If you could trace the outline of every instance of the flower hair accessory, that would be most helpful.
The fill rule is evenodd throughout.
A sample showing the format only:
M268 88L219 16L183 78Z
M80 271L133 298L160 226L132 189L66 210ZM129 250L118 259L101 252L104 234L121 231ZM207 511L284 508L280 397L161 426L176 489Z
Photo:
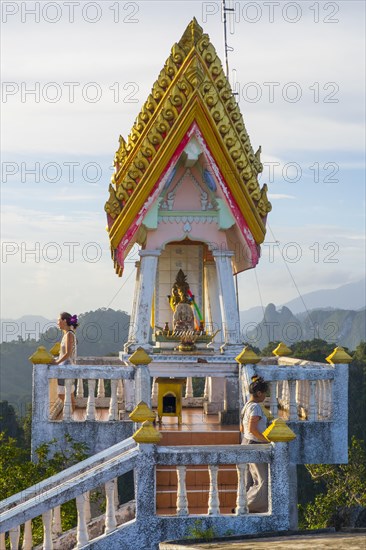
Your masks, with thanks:
M78 319L76 314L75 314L71 316L70 321L69 320L70 325L74 325L74 326L78 324Z

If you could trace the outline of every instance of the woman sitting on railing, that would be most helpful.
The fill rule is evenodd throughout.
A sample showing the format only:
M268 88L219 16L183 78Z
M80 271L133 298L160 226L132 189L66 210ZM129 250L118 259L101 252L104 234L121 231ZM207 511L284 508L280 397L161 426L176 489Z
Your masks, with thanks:
M76 362L76 356L77 354L76 349L77 341L75 331L78 325L77 315L72 315L66 312L62 312L59 316L58 321L58 326L63 332L63 336L61 342L59 358L53 363L57 365L65 366L77 363ZM58 396L63 402L65 398L65 379L58 379ZM75 402L74 391L72 388L71 397L72 410L75 410Z
M267 420L260 404L264 401L268 388L268 384L260 376L252 376L252 382L249 387L250 398L243 408L241 415L241 430L244 435L242 444L262 444L268 442L263 433L267 426ZM268 511L268 463L253 464L249 463L247 470L246 479L247 501L249 512L254 512L259 513Z

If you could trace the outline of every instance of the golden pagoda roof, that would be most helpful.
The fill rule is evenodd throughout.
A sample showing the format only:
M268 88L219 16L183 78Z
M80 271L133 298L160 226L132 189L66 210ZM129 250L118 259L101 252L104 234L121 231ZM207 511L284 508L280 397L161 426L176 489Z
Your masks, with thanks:
M140 211L179 145L194 122L196 122L239 208L242 213L257 244L263 242L265 234L265 219L272 206L267 197L267 186L259 187L258 175L263 169L260 159L261 147L254 154L239 108L214 47L194 17L189 24L179 42L173 45L171 52L136 120L126 142L123 137L119 137L119 146L114 159L115 170L109 188L109 198L104 207L108 215L109 234L112 251L116 249Z

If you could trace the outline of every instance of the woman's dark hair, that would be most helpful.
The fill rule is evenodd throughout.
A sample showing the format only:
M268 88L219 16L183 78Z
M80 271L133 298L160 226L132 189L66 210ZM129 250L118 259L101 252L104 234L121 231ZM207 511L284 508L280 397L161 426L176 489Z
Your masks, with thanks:
M76 314L72 315L71 314L66 312L63 312L59 314L61 319L66 321L67 325L71 327L72 326L75 328L77 328L78 324L78 319Z
M260 392L264 393L268 391L268 383L264 381L265 380L261 377L256 375L252 377L252 381L249 387L249 392L254 395L255 394L260 391Z

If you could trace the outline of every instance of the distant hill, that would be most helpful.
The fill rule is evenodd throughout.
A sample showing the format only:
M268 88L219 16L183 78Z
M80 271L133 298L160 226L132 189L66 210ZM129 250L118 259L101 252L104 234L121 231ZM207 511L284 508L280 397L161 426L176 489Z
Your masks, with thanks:
M46 332L51 326L57 326L57 319L50 320L42 316L34 315L25 315L17 319L0 319L1 325L0 342L10 342L21 338L26 341L29 338L38 340L42 333Z
M57 340L61 340L61 333L54 325L38 339L33 338L23 340L21 336L18 340L0 343L0 359L1 363L0 378L0 400L7 400L21 416L25 413L26 405L31 402L32 380L32 365L28 359L38 346L43 345L49 350ZM80 324L77 330L78 356L106 356L112 354L116 354L123 349L123 344L127 341L130 318L126 312L109 309L102 309L95 311L90 311L79 316Z
M276 310L275 304L269 304L266 308L261 322L253 329L253 323L241 326L243 339L250 344L262 349L271 341L282 341L290 346L295 342L319 338L336 345L346 346L351 350L355 349L360 342L366 340L366 308L360 311L337 309L316 309L307 313L293 314L289 308L284 306Z
M360 310L366 306L366 280L364 279L355 283L343 285L335 289L325 289L312 292L303 295L303 299L307 310L325 308L329 308L349 310ZM282 305L292 310L290 311L295 314L305 311L305 309L302 301L300 298L296 298Z

